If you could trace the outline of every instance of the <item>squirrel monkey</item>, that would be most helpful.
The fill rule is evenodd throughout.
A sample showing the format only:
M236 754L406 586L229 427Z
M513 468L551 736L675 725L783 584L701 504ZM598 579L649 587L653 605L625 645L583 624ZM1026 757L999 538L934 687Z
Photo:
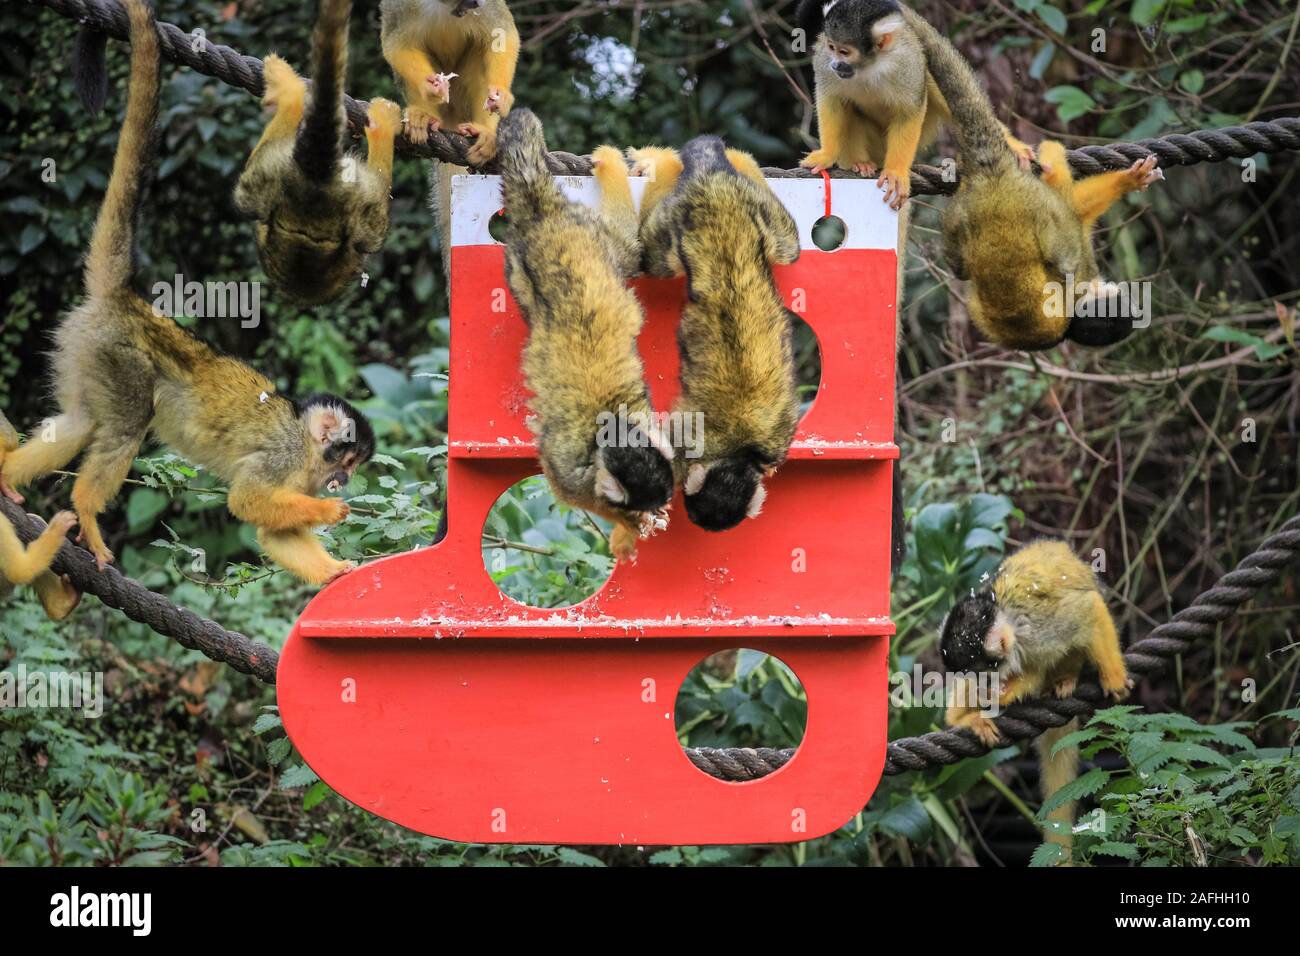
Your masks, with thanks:
M66 618L80 602L81 595L66 577L57 576L49 568L69 531L77 525L76 515L66 511L56 515L38 538L28 546L24 546L12 525L4 516L0 514L0 597L12 587L32 585L49 618L56 621ZM0 467L8 454L19 447L19 437L6 417L0 412Z
M1050 691L1060 698L1072 695L1085 664L1096 665L1103 691L1116 701L1125 699L1133 686L1124 662L1116 627L1091 569L1060 541L1043 540L1027 545L1004 560L989 585L961 600L951 609L941 625L941 653L947 672L968 674L991 671L999 676L999 707ZM1078 754L1072 747L1052 755L1054 745L1077 727L1074 720L1062 727L1049 730L1037 738L1044 800L1078 777ZM1001 740L996 724L968 699L950 705L945 721L952 727L969 727L990 748ZM1057 824L1048 831L1047 840L1069 847L1074 805L1060 807L1048 817Z
M678 329L682 390L675 412L703 415L703 453L698 460L677 462L689 519L705 530L723 531L759 514L767 493L762 483L786 458L799 418L790 311L786 308L772 276L771 265L794 263L801 251L800 238L793 218L772 192L752 156L726 148L718 137L704 136L690 141L680 153L658 147L628 151L638 173L652 174L642 201L641 232L647 273L660 277L686 274L689 294Z
M335 300L360 273L366 256L381 249L388 230L395 139L402 126L399 106L377 98L369 103L367 161L343 153L342 140L346 124L343 102L351 0L321 0L312 40L312 87L309 95L306 84L283 59L273 54L264 61L264 104L273 113L237 184L234 201L241 213L255 218L260 259L274 286L298 305L314 306Z
M505 0L383 0L381 7L381 38L383 54L406 91L407 138L417 144L426 142L429 133L447 126L476 140L467 153L471 164L479 167L493 158L497 150L497 129L500 118L509 113L514 100L511 88L519 56L520 37Z
M0 464L0 489L19 502L16 489L63 467L85 452L71 496L85 542L103 568L113 560L96 520L124 483L137 451L149 433L229 484L228 507L235 516L258 527L260 544L271 558L309 583L323 583L354 567L327 554L310 528L340 522L349 512L344 501L313 496L324 487L339 488L374 451L374 435L365 418L344 399L320 394L297 402L276 393L274 383L238 360L220 355L128 288L134 272L135 222L143 185L150 174L160 91L159 47L154 18L144 0L126 0L132 46L128 105L104 201L94 226L84 274L86 300L60 322L52 356L54 391L60 411Z
M507 282L529 326L522 364L527 384L534 395L531 405L541 464L557 498L614 522L611 549L619 560L633 557L638 538L666 527L666 508L672 498L674 450L657 428L636 343L644 320L640 304L624 280L638 269L640 257L636 217L626 164L618 150L604 145L593 153L594 176L601 190L599 210L567 201L548 170L543 129L533 112L520 108L503 119L500 129L500 162L504 206L508 219L505 268ZM617 415L627 417L627 442L601 444L602 423Z
M1164 178L1153 156L1134 163L1129 169L1099 174L1075 183L1062 144L1049 140L1039 145L1042 178L1023 169L1008 144L986 96L962 56L930 24L905 7L900 10L926 52L930 72L951 110L963 161L958 192L946 205L943 223L945 255L958 278L970 280L969 314L982 334L1005 349L1048 350L1067 338L1085 345L1113 344L1131 333L1133 324L1102 298L1110 293L1100 277L1090 237L1093 224L1119 197ZM1085 308L1063 308L1060 291L1072 281L1075 288L1088 290Z
M918 152L933 140L939 127L951 119L948 106L927 67L924 51L895 0L802 0L795 16L808 37L816 39L813 61L820 143L800 164L818 171L838 166L866 176L877 176L885 201L898 210L910 194L910 171ZM1034 156L1033 149L1015 138L1003 126L1003 134L1026 170Z

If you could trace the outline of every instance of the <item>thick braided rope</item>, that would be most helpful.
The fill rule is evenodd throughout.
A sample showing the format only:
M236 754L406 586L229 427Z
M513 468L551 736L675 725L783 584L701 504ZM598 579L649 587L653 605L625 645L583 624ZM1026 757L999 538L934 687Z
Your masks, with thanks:
M219 625L175 604L163 596L147 589L110 566L101 572L90 552L65 542L53 565L54 572L66 576L79 591L96 596L106 605L121 611L128 617L179 643L186 648L198 650L211 659L228 665L267 683L274 683L279 652L238 633L227 630ZM21 540L28 544L42 533L42 525L6 498L0 495L0 513L13 524Z
M1112 169L1123 169L1154 152L1162 168L1248 157L1257 154L1300 149L1300 116L1274 120L1124 143L1084 147L1069 151L1069 161L1074 172L1086 176ZM264 91L261 60L184 32L174 24L158 22L162 54L168 59L261 97ZM120 40L129 38L126 12L116 0L29 0ZM398 144L399 154L467 165L468 138L441 130L431 134L427 143L418 146L401 137ZM912 169L912 193L918 195L945 195L955 192L958 178L934 166L918 165ZM549 153L551 172L567 175L590 175L591 165L588 157L559 151ZM344 96L351 134L359 136L367 121L367 103ZM805 169L763 168L764 175L774 178L806 178L816 175ZM836 169L830 174L836 178L859 178L853 173Z
M1172 659L1188 650L1194 641L1212 637L1216 628L1265 587L1276 582L1300 552L1300 515L1286 522L1280 530L1188 606L1130 646L1123 659L1133 676L1152 676L1164 669ZM1078 717L1087 719L1103 701L1101 689L1095 682L1081 683L1072 697L1030 700L1013 705L994 721L1005 738L1012 741L1027 740ZM951 764L989 751L970 730L942 730L916 737L889 742L883 774L887 775ZM763 776L785 765L795 753L792 749L771 750L696 748L687 754L700 770L726 780L743 781Z

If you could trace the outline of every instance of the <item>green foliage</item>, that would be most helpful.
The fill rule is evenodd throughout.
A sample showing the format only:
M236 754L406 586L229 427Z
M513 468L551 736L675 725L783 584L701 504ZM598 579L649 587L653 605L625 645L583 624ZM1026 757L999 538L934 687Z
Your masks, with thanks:
M1096 714L1085 727L1059 742L1056 747L1079 746L1084 757L1115 751L1124 758L1126 767L1114 771L1093 768L1041 806L1040 818L1067 801L1094 797L1098 809L1083 813L1075 830L1075 862L1139 861L1145 866L1198 866L1254 864L1296 866L1300 861L1300 760L1296 759L1295 746L1300 730L1293 730L1287 747L1260 747L1248 736L1268 721L1300 721L1300 710L1275 713L1259 721L1204 725L1182 714L1152 714L1130 706L1109 708ZM1034 865L1051 865L1058 858L1046 844L1035 854Z

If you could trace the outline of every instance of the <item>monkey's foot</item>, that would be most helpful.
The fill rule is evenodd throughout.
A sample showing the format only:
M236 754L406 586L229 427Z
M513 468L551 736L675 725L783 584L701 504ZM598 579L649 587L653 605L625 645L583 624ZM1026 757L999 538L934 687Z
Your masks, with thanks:
M858 162L851 165L852 171L863 177L870 178L874 178L878 176L879 170L875 164L868 162Z
M1152 155L1134 163L1126 172L1130 190L1145 191L1153 183L1164 179L1163 171L1157 165L1158 157Z
M56 596L51 595L49 601L45 606L48 615L54 620L59 621L67 617L75 610L82 600L82 593L76 589L67 575L62 575L59 579L61 585L60 594Z
M876 183L884 192L884 200L892 209L899 210L910 193L910 169L896 170L884 169Z
M462 124L476 131L464 135L477 137L467 153L467 158L472 166L482 166L494 158L497 152L497 138L495 130L485 127L476 127L472 124Z
M369 102L367 132L375 131L382 134L393 134L400 128L402 121L402 115L400 107L392 101L382 98L375 98Z
M831 169L836 165L837 157L823 149L811 151L800 163L801 167L810 169L818 173Z
M509 112L513 105L514 99L512 92L507 89L503 90L496 87L490 89L483 108L488 112L503 115Z
M1034 147L1008 135L1007 139L1008 143L1016 157L1019 167L1023 171L1029 171L1033 163L1037 158L1036 152Z
M1077 676L1059 681L1054 687L1055 696L1059 698L1066 698L1072 696L1077 686L1078 680Z
M356 561L341 561L336 563L336 568L329 575L323 583L328 584L349 573L355 570L360 566Z
M90 540L84 528L82 533L77 536L76 542L85 546L95 558L98 568L102 572L115 561L115 556L102 541L95 542Z
M450 102L451 90L451 80L459 75L454 73L437 73L426 77L424 81L424 89L426 94L441 103L446 104Z
M421 107L408 106L406 113L406 135L411 142L418 145L426 143L431 131L435 132L441 130L441 122L434 113Z
M1103 691L1116 702L1121 702L1127 698L1136 684L1132 678L1126 677L1121 685L1103 681Z

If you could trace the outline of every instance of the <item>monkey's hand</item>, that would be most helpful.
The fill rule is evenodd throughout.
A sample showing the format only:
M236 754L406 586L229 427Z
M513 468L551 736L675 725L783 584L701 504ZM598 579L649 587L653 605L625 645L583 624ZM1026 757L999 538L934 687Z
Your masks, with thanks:
M77 526L78 520L77 516L74 512L65 510L58 513L52 517L47 527L54 530L60 537L65 537L71 530Z
M5 480L3 473L4 460L8 451L11 450L0 445L0 494L17 504L23 504L25 499L22 495Z
M425 94L443 104L450 103L451 91L451 80L460 76L455 73L437 73L426 77L424 81Z
M1061 680L1056 683L1053 688L1055 696L1059 698L1067 698L1073 695L1078 683L1078 675Z
M487 126L481 126L471 123L464 123L457 129L464 135L475 139L474 143L467 152L467 157L471 165L480 166L485 164L495 157L497 150L497 137L494 129Z
M441 130L441 122L435 113L418 106L407 106L406 115L406 131L407 137L413 144L423 144L428 141L429 132Z
M1153 183L1164 179L1163 171L1157 165L1158 157L1152 155L1134 163L1126 172L1129 190L1144 191Z
M958 720L953 726L964 727L973 731L983 744L991 749L997 747L1002 741L1001 734L993 720L983 716L977 712L973 712Z
M884 200L893 210L899 210L910 194L910 170L906 169L898 170L891 170L887 168L881 172L877 184L884 192Z
M801 167L810 169L817 173L834 168L839 157L823 149L818 149L809 153L800 163Z
M639 529L616 521L611 535L610 544L611 550L616 560L623 561L635 560L637 545L640 535Z
M335 498L321 499L321 510L322 524L331 525L337 524L344 520L350 513L350 506L341 499Z
M508 89L503 89L493 86L489 91L483 108L489 113L504 115L510 112L514 102L513 93Z
M355 570L360 566L356 561L337 561L337 566L333 572L324 583L328 584L338 579Z
M102 572L115 561L115 556L103 541L97 524L93 519L83 523L81 531L75 539L77 543L82 544L94 555L99 569Z
M852 171L866 178L876 178L879 172L878 168L875 164L868 162L860 162L852 164Z

